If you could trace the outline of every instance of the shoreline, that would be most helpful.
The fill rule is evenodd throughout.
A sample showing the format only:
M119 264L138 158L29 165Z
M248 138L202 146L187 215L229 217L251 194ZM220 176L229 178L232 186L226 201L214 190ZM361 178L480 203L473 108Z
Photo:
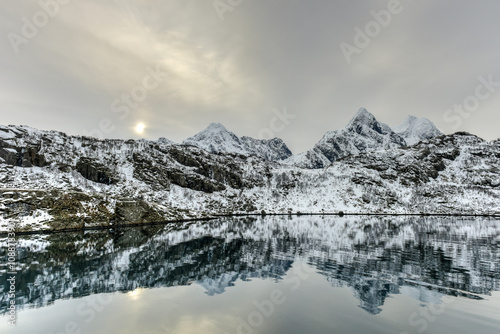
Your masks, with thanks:
M152 222L138 223L124 223L112 225L99 225L93 226L56 229L44 229L32 231L15 231L16 235L56 234L61 233L76 232L80 231L107 230L117 229L132 227L150 226L165 225L175 223L185 223L209 221L224 217L229 218L233 217L284 216L294 216L298 217L303 216L336 216L340 218L347 216L387 216L392 217L396 216L419 217L475 217L490 218L500 220L500 214L477 214L425 213L346 213L342 212L332 213L296 213L273 213L225 214L219 214L204 218L198 218ZM0 237L7 237L9 232L7 231L0 231Z

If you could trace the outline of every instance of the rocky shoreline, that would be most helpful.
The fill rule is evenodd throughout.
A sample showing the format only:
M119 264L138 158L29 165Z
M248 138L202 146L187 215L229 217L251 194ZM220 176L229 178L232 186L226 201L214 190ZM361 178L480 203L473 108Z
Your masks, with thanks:
M42 229L38 230L26 229L19 230L14 228L15 235L48 234L84 231L103 230L120 229L125 228L175 224L182 225L215 220L221 218L261 217L270 216L285 216L289 217L312 216L330 217L335 216L342 217L346 216L359 217L381 217L385 218L390 217L429 217L433 218L446 217L473 217L500 220L500 213L484 214L445 214L423 213L409 213L405 214L395 213L349 213L340 212L336 213L304 213L282 214L277 213L263 214L243 214L221 215L214 215L209 217L188 219L161 221L137 222L121 222L117 223L101 222L95 222L91 224L82 223L72 224L67 224L61 227L57 227L50 229ZM6 237L9 232L4 231L0 231L0 237Z

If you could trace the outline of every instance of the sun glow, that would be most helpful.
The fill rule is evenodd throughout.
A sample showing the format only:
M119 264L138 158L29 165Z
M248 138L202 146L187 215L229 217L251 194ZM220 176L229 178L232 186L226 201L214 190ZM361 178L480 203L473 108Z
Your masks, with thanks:
M144 123L141 122L139 123L135 126L135 130L138 134L142 134L144 131L146 127Z
M127 293L127 294L131 300L137 300L139 299L142 292L142 289L138 288L134 290Z

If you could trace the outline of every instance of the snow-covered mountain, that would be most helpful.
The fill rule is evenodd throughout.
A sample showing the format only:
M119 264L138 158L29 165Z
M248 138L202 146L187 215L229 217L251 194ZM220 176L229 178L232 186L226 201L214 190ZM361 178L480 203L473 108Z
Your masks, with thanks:
M284 163L304 168L322 168L339 159L351 155L356 155L362 152L377 150L385 150L399 147L406 146L405 140L391 129L388 125L378 122L375 117L364 108L361 108L351 120L345 128L327 132L319 142L310 150L291 157L283 162Z
M405 140L407 145L410 146L414 145L423 140L427 140L444 134L429 120L425 118L418 118L414 116L409 116L398 126L391 129Z
M228 153L241 154L247 156L257 156L272 161L277 161L285 159L293 155L284 142L278 138L268 140L251 138L246 136L240 137L229 131L221 123L211 123L208 127L199 133L185 140L182 145L190 145L198 147L212 153Z
M396 147L387 139L389 148L349 155L336 161L323 169L306 169L270 161L259 157L239 154L215 154L194 146L179 145L169 141L125 140L100 140L88 137L70 136L60 132L38 130L22 126L0 126L0 231L6 231L11 223L19 230L59 229L204 218L222 214L269 213L335 213L341 211L348 213L395 213L500 214L500 140L488 142L468 133L461 133L433 138L410 147ZM369 115L362 112L349 125L363 133L379 132L388 133L380 138L391 138L392 134Z

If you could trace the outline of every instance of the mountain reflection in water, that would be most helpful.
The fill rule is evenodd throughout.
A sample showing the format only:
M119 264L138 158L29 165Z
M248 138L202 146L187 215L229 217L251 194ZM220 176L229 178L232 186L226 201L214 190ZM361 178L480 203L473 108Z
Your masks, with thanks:
M238 280L244 281L254 278L281 280L296 261L307 262L334 287L349 287L363 309L372 314L378 314L390 294L402 294L427 302L438 302L443 295L480 299L499 289L500 273L500 221L471 218L406 217L330 217L308 216L294 217L274 216L265 217L224 218L216 221L193 223L180 228L174 225L128 228L111 231L106 230L19 237L17 287L16 302L18 309L44 307L60 299L77 298L94 294L131 291L138 288L150 288L197 284L203 286L208 295L224 294ZM0 314L5 314L8 306L7 289L7 271L4 265L0 274ZM6 238L0 240L2 265L6 263Z

